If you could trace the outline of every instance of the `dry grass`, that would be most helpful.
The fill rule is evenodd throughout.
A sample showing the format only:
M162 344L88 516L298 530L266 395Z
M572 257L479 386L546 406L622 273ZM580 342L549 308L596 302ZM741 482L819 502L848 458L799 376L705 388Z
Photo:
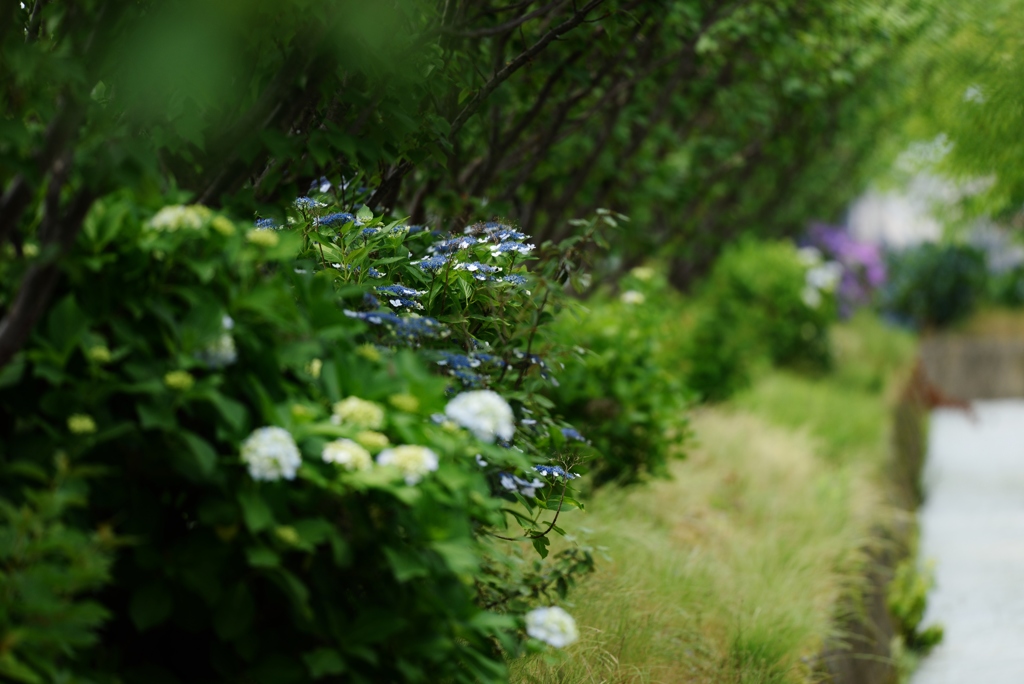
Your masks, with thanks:
M859 511L869 510L874 501L854 501L856 473L830 465L816 457L810 436L781 430L750 414L711 410L695 416L693 424L702 443L688 460L675 465L674 480L601 496L573 524L591 527L590 542L603 548L608 557L597 574L574 595L572 610L582 626L583 639L555 666L537 660L517 664L513 681L564 682L698 682L777 683L809 681L812 661L830 631L835 603L848 584L864 525L856 520Z
M962 325L957 327L957 331L968 335L1001 338L1024 338L1024 313L1019 309L993 308L986 308L976 313Z
M581 624L581 641L560 654L512 662L513 682L590 684L605 683L786 684L814 681L814 660L833 631L841 596L856 589L864 544L872 524L886 514L877 477L887 449L887 411L884 399L890 377L909 361L913 342L863 319L839 330L840 366L829 378L811 380L773 372L728 407L703 410L691 417L698 444L685 461L675 463L672 479L630 489L603 491L566 525L605 555L597 572L572 594L566 606Z

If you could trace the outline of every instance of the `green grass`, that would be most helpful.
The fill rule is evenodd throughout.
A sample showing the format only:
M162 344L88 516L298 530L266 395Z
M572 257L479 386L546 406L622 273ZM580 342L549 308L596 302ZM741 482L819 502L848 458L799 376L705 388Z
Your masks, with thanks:
M512 681L554 683L668 682L778 684L814 681L814 662L825 640L834 634L835 618L844 594L857 590L863 546L870 529L887 510L877 476L888 451L886 393L912 353L912 340L862 317L837 330L838 357L835 372L818 380L772 372L729 405L697 411L692 420L697 443L687 460L673 464L673 479L630 489L601 491L584 513L576 513L564 523L604 554L596 573L581 584L565 605L581 626L581 641L560 654L514 661Z

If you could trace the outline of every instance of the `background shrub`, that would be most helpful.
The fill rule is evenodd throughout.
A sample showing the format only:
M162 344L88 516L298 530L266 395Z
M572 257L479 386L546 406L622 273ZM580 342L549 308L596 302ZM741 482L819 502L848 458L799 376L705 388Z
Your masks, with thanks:
M882 294L882 310L921 328L940 328L947 327L969 316L984 298L987 285L987 272L983 254L974 247L955 244L924 243L899 252L892 252L888 258L889 280Z
M812 371L828 368L831 356L827 330L835 315L834 291L839 279L838 265L823 261L817 251L798 251L791 243L745 240L726 250L717 262L699 298L695 324L689 340L687 385L706 399L715 400L725 398L748 383L752 369L761 359L780 366Z
M1024 265L1020 265L997 273L990 273L988 280L989 284L987 292L989 298L995 303L1003 306L1015 308L1024 306Z
M680 337L684 312L682 298L667 286L663 274L650 267L637 267L618 283L618 292L603 291L587 299L585 303L559 317L551 331L557 346L576 349L576 354L566 358L557 386L549 391L560 412L590 440L600 455L591 467L595 484L634 482L648 475L665 476L671 451L681 443L686 430L685 410L690 398L679 371L682 359Z

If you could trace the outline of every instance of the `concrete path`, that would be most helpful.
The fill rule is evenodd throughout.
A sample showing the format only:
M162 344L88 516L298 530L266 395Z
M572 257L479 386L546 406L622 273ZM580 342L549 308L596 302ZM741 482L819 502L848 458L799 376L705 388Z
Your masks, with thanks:
M945 639L922 663L910 684L1024 684L1024 400L975 401L978 422L973 422L962 412L942 408L932 414L924 480L926 500L920 511L921 535L920 558L934 560L936 585L930 596L924 624L941 623L945 629Z

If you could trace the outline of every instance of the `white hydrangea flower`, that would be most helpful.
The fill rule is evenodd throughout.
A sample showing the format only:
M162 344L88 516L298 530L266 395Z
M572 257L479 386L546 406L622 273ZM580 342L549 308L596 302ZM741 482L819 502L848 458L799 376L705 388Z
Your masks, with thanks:
M578 640L579 635L575 621L570 614L561 608L556 606L536 608L525 615L527 632L530 637L537 639L557 648L568 646Z
M351 471L369 469L372 465L372 457L366 449L351 439L337 439L325 445L322 452L322 457L325 462L337 464Z
M354 396L350 396L343 400L334 404L333 409L332 422L336 424L346 423L359 427L375 430L381 428L384 422L384 411L378 404Z
M210 216L210 210L200 205L171 205L164 207L153 216L148 223L149 227L156 230L175 231L182 228L197 229L201 228L205 219Z
M282 427L262 427L254 431L241 445L241 459L247 465L251 477L256 480L275 481L283 478L290 480L294 478L301 462L301 456L297 446L290 433Z
M401 445L382 451L377 458L377 463L382 466L394 466L403 474L406 484L411 486L417 484L427 473L438 470L439 461L437 455L426 447L415 445Z
M480 441L493 442L496 437L507 441L513 437L515 429L513 412L508 403L499 394L490 390L476 390L461 393L452 399L445 408L445 415L458 424L470 430Z
M654 277L655 273L653 268L645 266L639 266L632 269L630 272L633 276L642 281L649 281Z
M198 352L196 356L207 365L207 367L213 369L222 368L237 362L237 351L234 339L230 332L234 326L234 320L225 314L222 318L222 327L224 331L217 340Z
M801 299L808 307L816 309L820 306L822 299L821 291L811 286L805 286L801 293Z
M641 292L634 290L630 290L623 292L620 296L620 300L624 303L630 305L639 305L645 303L645 295Z
M806 284L817 289L830 291L837 286L842 276L842 265L834 261L829 261L809 269L806 274Z
M802 264L808 267L812 267L822 262L822 252L813 246L799 248L797 251L798 258Z

